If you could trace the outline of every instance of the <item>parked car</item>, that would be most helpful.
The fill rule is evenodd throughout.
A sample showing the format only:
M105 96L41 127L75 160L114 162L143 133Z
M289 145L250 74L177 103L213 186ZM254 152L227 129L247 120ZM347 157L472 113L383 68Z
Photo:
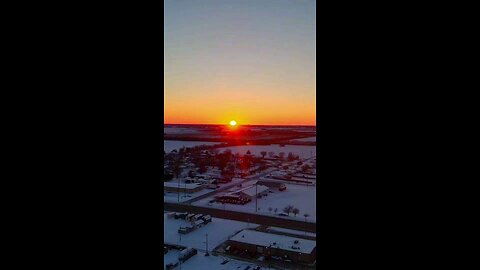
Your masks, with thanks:
M284 213L280 213L279 216L290 216L288 214Z

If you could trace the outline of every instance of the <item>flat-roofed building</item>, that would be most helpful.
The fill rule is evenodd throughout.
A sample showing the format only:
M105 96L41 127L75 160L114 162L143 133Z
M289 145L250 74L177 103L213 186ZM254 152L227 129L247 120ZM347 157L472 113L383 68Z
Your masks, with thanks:
M198 184L188 184L182 183L178 184L177 182L164 182L164 190L167 191L171 192L190 193L194 193L200 191L204 189L204 185Z
M285 183L273 181L259 180L258 182L257 180L257 185L261 185L280 190L285 190L286 188L286 187Z
M260 254L268 257L275 256L289 259L295 262L310 264L315 261L316 253L316 241L302 238L298 238L290 236L275 234L253 230L245 229L235 235L227 241L227 245L231 245L230 249L235 249L247 252L251 254Z
M259 196L261 196L268 193L269 188L266 186L260 185L254 186L256 185L251 185L236 191L231 192L231 194L234 194L244 196L250 199L254 199L256 194Z

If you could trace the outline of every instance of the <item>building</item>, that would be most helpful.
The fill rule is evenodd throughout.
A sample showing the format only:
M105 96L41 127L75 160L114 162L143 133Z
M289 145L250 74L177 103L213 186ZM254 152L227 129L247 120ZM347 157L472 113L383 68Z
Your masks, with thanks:
M283 235L275 234L246 229L241 231L228 240L227 245L231 246L227 249L230 251L238 250L243 251L251 255L262 255L268 258L279 257L290 260L297 263L311 264L315 262L316 258L316 242L317 241Z
M204 189L204 186L199 184L190 184L180 183L180 185L176 182L164 182L164 191L168 192L193 193L200 191Z
M240 195L248 198L252 200L253 198L254 200L256 193L258 196L262 196L268 193L269 188L267 186L261 185L252 185L233 192L230 194Z
M215 197L215 199L217 202L224 203L235 204L239 204L243 205L251 201L251 199L242 195L239 195L231 194L229 195L224 195Z
M261 185L266 186L273 189L277 189L281 191L285 190L286 189L286 185L284 183L272 181L259 180L258 182L257 180L257 185Z

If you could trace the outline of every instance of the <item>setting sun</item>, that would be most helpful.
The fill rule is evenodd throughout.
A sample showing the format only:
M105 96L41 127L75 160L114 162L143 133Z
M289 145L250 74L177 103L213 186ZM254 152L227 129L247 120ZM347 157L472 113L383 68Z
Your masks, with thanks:
M238 123L234 120L230 121L230 123L231 126L236 126L237 124Z

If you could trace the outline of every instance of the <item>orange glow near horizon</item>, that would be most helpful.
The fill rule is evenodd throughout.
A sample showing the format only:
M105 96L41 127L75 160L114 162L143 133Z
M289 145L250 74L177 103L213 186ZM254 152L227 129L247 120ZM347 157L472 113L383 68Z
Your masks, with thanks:
M315 97L295 98L280 97L276 96L272 93L273 96L247 94L236 92L235 94L227 93L209 95L207 98L197 99L178 97L166 97L164 104L164 123L169 124L221 124L229 123L233 118L238 123L245 125L316 125L316 118Z

